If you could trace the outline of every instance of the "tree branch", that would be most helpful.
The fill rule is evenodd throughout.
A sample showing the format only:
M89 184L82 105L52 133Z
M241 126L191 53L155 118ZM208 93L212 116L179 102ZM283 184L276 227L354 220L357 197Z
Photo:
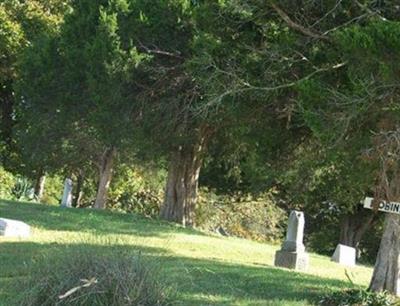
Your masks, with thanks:
M177 59L181 59L183 58L179 52L177 52L175 53L162 50L161 50L158 48L151 49L140 42L139 43L141 48L147 53L153 54L162 55L170 57L179 58Z
M272 1L269 2L271 6L277 13L288 25L288 26L301 33L307 36L317 39L321 39L327 41L331 41L328 37L323 35L319 33L317 33L295 22L280 8Z
M249 83L238 78L236 81L241 85L235 88L235 87L227 89L227 90L219 95L212 98L204 105L197 111L200 113L206 109L210 107L218 105L226 96L234 95L252 91L267 92L275 91L289 88L293 87L297 85L301 82L305 81L311 78L315 75L325 72L338 69L346 65L346 61L332 66L320 68L315 70L302 78L289 82L270 87L254 86Z

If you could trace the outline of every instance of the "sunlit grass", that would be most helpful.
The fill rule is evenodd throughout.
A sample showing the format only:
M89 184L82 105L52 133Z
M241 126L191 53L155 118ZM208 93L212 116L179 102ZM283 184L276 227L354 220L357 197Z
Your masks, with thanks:
M181 305L312 305L316 298L329 290L353 286L347 279L344 267L330 261L327 257L311 254L309 271L305 274L273 267L274 254L278 246L240 239L213 236L160 221L147 219L135 215L79 209L64 209L43 205L0 201L0 217L22 220L32 226L33 234L31 238L26 240L0 238L0 305L9 306L9 297L18 294L18 279L27 275L34 259L43 254L52 255L62 253L63 248L92 248L96 253L121 249L139 252L161 264L170 281L176 284ZM347 269L356 287L367 285L372 272L370 267L359 266Z

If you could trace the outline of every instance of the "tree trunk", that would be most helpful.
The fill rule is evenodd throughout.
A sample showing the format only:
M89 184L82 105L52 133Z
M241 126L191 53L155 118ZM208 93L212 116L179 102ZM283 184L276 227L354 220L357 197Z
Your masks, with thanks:
M107 148L103 154L101 159L100 168L100 176L96 198L94 208L99 209L104 209L106 206L108 191L111 181L112 177L113 165L114 158L117 150L113 147L111 148Z
M40 170L35 183L34 192L35 196L38 201L40 201L43 196L44 192L45 182L46 178L45 173L41 170Z
M195 226L195 209L197 197L198 185L198 181L206 145L210 136L210 129L200 129L198 140L194 145L181 147L171 154L164 200L160 214L161 218L170 221L178 223L184 226Z
M360 254L359 249L359 245L363 237L367 230L371 227L374 222L376 218L376 213L361 208L353 214L349 214L343 217L341 221L340 228L341 228L340 235L340 239L339 243L355 248L357 251L357 257L359 258Z
M375 265L374 270L369 289L376 292L383 291L387 291L398 296L400 295L399 276L400 235L400 215L389 213L387 213L385 220L385 227Z
M77 180L76 185L75 194L74 194L72 206L74 207L78 207L81 205L81 201L83 194L82 189L84 180L84 176L82 172L80 171L77 176Z

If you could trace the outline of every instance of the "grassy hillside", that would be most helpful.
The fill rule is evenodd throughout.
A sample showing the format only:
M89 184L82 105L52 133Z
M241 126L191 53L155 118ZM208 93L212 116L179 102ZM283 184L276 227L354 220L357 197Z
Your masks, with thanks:
M78 209L64 209L43 205L0 201L0 217L22 220L33 227L33 237L26 240L0 238L0 306L9 306L9 297L18 293L18 287L13 285L29 273L29 267L34 259L44 253L55 254L67 246L71 248L89 247L99 252L111 249L116 250L121 248L135 252L141 251L145 256L161 264L170 281L177 284L179 298L182 305L312 305L318 296L330 290L352 286L346 278L344 268L332 262L326 257L310 254L310 270L306 273L299 273L273 267L274 254L278 247L241 239L212 236L159 221L150 220L134 215ZM370 268L361 266L347 270L353 275L354 286L366 286L372 272Z

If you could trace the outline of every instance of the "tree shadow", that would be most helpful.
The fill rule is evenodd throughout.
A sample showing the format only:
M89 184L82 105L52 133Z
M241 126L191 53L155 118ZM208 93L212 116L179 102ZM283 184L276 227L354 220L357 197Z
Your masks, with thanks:
M46 256L62 256L65 250L70 254L83 248L99 254L125 252L140 253L147 261L159 267L167 278L168 282L174 284L178 292L178 305L230 305L238 303L249 305L254 305L256 300L258 305L273 305L274 301L281 301L276 305L286 305L293 302L306 301L312 304L329 289L339 289L353 286L349 283L342 281L317 277L315 276L267 266L252 266L219 261L175 256L166 249L142 246L120 245L100 245L76 243L72 244L49 243L45 244L21 241L22 242L4 242L0 244L0 260L1 264L0 283L3 293L0 289L0 306L6 297L16 293L20 290L18 285L20 278L28 276L33 266L42 258L49 258Z
M181 273L170 273L169 275L176 278L175 282L181 282L179 289L185 293L184 305L199 305L195 297L208 295L222 297L223 301L212 303L215 305L232 304L239 301L250 303L257 300L265 303L277 300L282 300L287 302L306 301L313 304L329 289L340 289L354 287L350 283L338 280L318 277L311 275L273 267L261 266L250 266L217 261L192 259L188 258L167 258L170 262L169 267L180 267ZM182 275L182 271L186 271L186 276ZM285 305L283 302L278 305Z

